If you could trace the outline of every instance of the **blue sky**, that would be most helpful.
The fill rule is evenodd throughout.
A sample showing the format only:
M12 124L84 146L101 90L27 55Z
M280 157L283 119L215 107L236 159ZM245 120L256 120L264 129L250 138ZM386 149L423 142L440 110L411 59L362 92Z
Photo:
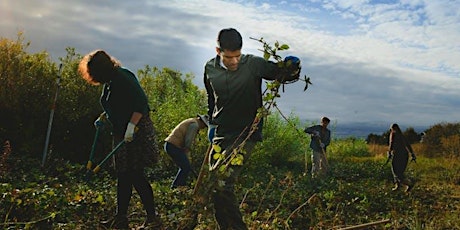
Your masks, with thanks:
M286 86L285 91L277 103L285 115L293 113L303 119L315 122L324 114L338 124L361 122L377 125L389 125L395 122L403 127L429 126L442 122L460 122L460 10L460 0L421 0L379 1L365 0L241 1L173 1L169 0L133 1L97 1L5 0L0 3L0 37L15 39L18 32L23 30L25 39L31 42L28 52L48 51L54 60L65 55L65 47L74 47L78 53L84 54L95 49L104 49L122 61L123 65L135 71L147 65L168 68L195 75L195 82L201 89L204 62L215 55L216 37L219 29L233 27L240 31L244 39L243 53L260 54L261 44L249 38L263 38L272 44L276 41L290 45L290 50L280 53L284 56L295 55L302 60L302 74L311 77L313 84L307 92L302 91L304 85L300 82Z

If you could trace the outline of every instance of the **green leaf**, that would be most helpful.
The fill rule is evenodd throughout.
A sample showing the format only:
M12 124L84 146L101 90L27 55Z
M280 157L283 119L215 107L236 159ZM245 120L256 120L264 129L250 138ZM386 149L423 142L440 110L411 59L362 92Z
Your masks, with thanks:
M265 51L263 56L265 60L268 60L269 59L271 55L267 52Z
M280 50L287 50L291 47L288 46L290 45L284 44L280 46L279 49Z

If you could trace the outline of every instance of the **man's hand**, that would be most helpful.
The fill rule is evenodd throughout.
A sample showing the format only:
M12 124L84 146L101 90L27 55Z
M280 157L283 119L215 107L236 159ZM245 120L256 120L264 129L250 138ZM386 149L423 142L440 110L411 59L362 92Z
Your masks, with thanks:
M320 143L320 147L324 149L325 145L324 143Z
M294 79L299 77L300 76L301 68L300 60L298 57L292 56L286 56L284 60L285 66L289 71L290 76Z
M129 122L127 126L127 127L124 137L125 142L131 142L134 138L134 134L136 126L136 125L130 122Z

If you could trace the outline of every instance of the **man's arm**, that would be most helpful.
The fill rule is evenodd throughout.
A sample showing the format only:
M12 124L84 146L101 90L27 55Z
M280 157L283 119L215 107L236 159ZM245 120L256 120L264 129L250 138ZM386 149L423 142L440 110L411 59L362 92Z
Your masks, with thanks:
M215 104L215 100L213 90L207 77L206 71L205 70L203 81L204 79L204 85L207 93L208 103L208 109L207 113L209 117L211 123L212 119L212 116Z
M305 128L304 132L309 134L316 135L318 134L319 136L319 132L316 127L318 126L313 126Z

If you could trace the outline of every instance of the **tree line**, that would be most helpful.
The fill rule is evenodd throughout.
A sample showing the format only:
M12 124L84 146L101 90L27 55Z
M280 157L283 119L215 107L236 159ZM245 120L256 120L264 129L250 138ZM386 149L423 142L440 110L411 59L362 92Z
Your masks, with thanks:
M48 53L44 51L37 53L28 53L27 49L30 43L26 41L20 32L15 40L0 38L0 140L3 144L7 139L16 151L33 155L38 157L42 154L53 97L57 89L58 64L52 61ZM57 99L49 147L50 157L57 156L77 162L86 162L93 140L93 135L87 135L95 132L93 122L102 111L99 104L100 87L94 87L85 83L78 74L78 63L82 57L74 48L67 47L66 56L58 59L63 66L60 82L59 95ZM152 109L152 119L156 126L158 141L162 141L173 127L186 117L192 117L206 112L206 94L193 83L194 74L185 74L166 68L160 69L146 65L143 69L137 70L137 75L149 99L149 103ZM460 123L440 123L432 126L421 134L410 127L403 132L410 143L422 142L423 154L428 156L447 155L459 156L460 142ZM388 141L389 130L381 135L370 133L366 139L367 143L386 145ZM111 146L107 138L101 138L97 151L102 152L109 150Z

